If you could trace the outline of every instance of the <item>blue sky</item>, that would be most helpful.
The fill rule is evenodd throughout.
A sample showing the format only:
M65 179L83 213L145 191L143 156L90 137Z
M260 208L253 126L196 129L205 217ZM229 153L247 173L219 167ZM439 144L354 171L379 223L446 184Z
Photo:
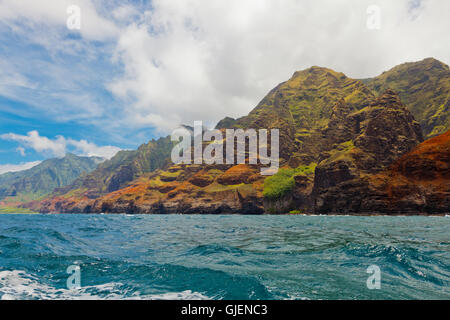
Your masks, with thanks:
M303 1L239 0L156 0L152 1L84 0L3 0L0 7L0 172L29 166L37 161L71 152L81 155L98 155L110 157L119 149L133 149L155 137L168 134L178 125L199 120L211 126L225 116L237 117L247 114L274 86L287 79L296 71L316 65L329 67L355 78L364 78L374 76L402 62L419 60L432 56L446 63L450 61L448 45L443 39L448 38L450 2L437 0L350 0L339 3L333 0ZM381 26L376 30L367 29L367 9L370 4L380 6ZM67 7L77 5L80 9L81 29L72 31L67 28Z
M105 79L111 79L122 71L123 65L112 62L115 43L110 39L90 39L77 30L70 30L63 25L52 23L48 25L36 16L35 21L32 12L25 23L14 19L0 23L0 64L4 74L0 82L0 136L0 165L11 164L23 164L60 155L50 150L38 150L29 144L6 138L5 134L13 133L22 136L27 136L29 132L37 131L40 136L55 140L60 136L79 141L85 140L97 146L114 146L121 149L135 148L156 135L152 128L137 128L126 125L119 125L115 117L120 115L120 109L124 107L123 102L117 101L105 87ZM88 155L86 150L78 150L73 146L68 146L65 151ZM140 1L129 3L139 6L146 3ZM112 119L110 127L107 118ZM62 13L63 20L67 17Z

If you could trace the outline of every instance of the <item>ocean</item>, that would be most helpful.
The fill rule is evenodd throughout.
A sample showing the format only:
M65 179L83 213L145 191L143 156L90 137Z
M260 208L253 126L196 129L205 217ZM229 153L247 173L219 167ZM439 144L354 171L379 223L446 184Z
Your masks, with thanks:
M0 215L0 299L326 299L450 299L450 217L403 217L309 216L291 215L287 216L199 215L7 215Z

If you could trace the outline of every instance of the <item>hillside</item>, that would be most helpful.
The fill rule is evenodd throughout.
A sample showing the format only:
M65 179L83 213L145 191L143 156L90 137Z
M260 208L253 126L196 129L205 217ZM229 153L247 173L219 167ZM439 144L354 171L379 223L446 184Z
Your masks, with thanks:
M366 80L367 86L377 94L381 93L387 89L391 89L398 93L403 102L406 104L416 119L420 123L426 138L438 135L447 131L450 127L450 71L449 66L433 58L428 58L418 62L405 63L395 67L375 78Z
M321 130L326 127L332 113L332 108L339 100L343 99L352 111L366 107L375 96L361 81L346 77L343 73L339 73L327 68L312 67L302 71L295 72L291 78L276 87L246 116L235 120L227 118L218 123L217 128L280 128L280 150L281 162L289 162L290 166L306 165L317 160L318 155L326 144L322 139Z
M135 179L145 174L165 166L170 159L170 155L173 145L169 137L157 139L140 146L137 150L125 151L120 151L112 158L102 163L94 170L88 174L81 177L65 187L57 190L56 194L62 194L69 193L72 195L88 196L90 198L95 198L107 193L115 191L126 186Z
M93 171L104 159L97 157L80 157L72 154L68 154L63 158L59 158L49 159L30 169L18 172L6 173L0 176L0 201L7 202L16 202L33 200L52 192L56 188L68 185L83 174Z
M447 66L432 58L420 62L401 65L373 79L356 80L327 68L313 67L295 73L289 80L278 85L246 116L238 119L224 118L215 127L223 131L227 128L280 129L280 171L272 177L261 176L257 165L173 165L170 161L171 142L169 136L142 146L136 151L125 151L99 166L97 170L55 193L41 202L28 204L27 207L44 212L171 213L239 213L244 214L301 212L316 213L361 214L391 212L402 214L387 201L388 194L379 189L379 177L396 161L423 141L425 133L428 137L448 128L448 93L446 85L450 79ZM431 214L434 209L432 204L426 211ZM443 101L444 108L435 107ZM435 207L436 211L442 212L442 207ZM422 70L426 77L419 77ZM411 99L410 94L418 99Z
M345 114L348 109L342 103L337 110L341 118L331 122L326 134L335 139L336 143L331 151L322 155L323 160L318 164L315 173L314 189L311 195L314 205L314 212L322 214L333 213L373 213L385 210L372 205L376 202L371 199L367 190L371 188L368 177L383 170L404 154L410 151L423 140L421 130L418 123L396 93L391 90L388 90L376 100L372 102L370 106L359 111Z

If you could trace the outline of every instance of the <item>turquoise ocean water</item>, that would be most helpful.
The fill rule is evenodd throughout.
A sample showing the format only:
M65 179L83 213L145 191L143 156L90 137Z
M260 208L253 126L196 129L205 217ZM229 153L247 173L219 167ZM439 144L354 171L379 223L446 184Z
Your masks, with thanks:
M330 216L247 216L117 215L0 215L0 299L450 299L450 217L370 217ZM366 283L369 276L366 269L373 264L380 268L380 289L369 290ZM71 276L66 270L72 265L79 266L81 288L67 288L67 279Z

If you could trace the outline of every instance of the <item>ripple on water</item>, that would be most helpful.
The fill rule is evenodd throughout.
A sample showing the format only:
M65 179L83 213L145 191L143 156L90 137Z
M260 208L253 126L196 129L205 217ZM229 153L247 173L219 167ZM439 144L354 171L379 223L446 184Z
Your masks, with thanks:
M140 299L291 299L326 299L441 298L450 299L450 246L448 234L450 219L442 217L347 217L259 216L148 216L70 215L48 216L0 215L0 295L2 299ZM67 267L73 264L81 265L82 288L74 291L66 289ZM367 266L377 264L382 270L382 290L367 290Z

